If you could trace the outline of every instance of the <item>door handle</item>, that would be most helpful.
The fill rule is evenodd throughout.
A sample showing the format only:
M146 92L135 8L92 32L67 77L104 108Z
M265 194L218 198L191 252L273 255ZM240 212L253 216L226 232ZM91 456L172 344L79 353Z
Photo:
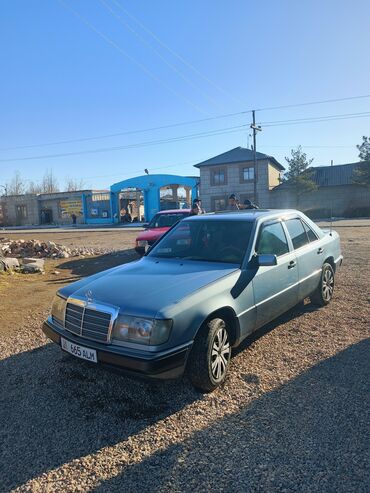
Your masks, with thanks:
M293 261L290 261L288 265L288 269L294 268L296 265L296 261L292 260Z
M323 253L324 251L324 249L320 247L317 251L317 255L318 253L319 255Z

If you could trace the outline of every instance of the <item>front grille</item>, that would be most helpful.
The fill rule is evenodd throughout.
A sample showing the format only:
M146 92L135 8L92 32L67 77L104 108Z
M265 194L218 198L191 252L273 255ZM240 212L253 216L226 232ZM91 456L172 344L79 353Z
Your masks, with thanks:
M76 335L101 342L108 342L109 338L109 331L111 320L111 313L100 311L71 303L67 303L65 315L65 328Z

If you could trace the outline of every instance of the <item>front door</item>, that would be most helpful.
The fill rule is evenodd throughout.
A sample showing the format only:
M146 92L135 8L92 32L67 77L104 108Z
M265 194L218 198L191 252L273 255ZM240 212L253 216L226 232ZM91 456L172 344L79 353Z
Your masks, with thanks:
M253 286L256 309L257 313L256 328L260 327L267 323L297 304L298 300L298 272L295 252L290 250L284 230L280 221L265 222L261 227L257 242L256 251L257 254L274 254L277 258L277 265L273 266L260 266L253 280Z

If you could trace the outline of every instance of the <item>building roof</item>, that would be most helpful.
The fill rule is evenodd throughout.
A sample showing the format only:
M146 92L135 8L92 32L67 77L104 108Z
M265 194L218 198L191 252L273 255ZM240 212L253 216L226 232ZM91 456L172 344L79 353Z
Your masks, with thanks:
M312 179L319 187L330 186L335 186L348 185L353 184L353 175L355 168L361 163L357 162L347 164L331 166L326 166L312 167L308 169L313 170Z
M310 177L315 184L319 187L334 186L338 186L353 185L353 177L354 171L358 166L365 162L358 162L352 163L339 165L327 166L320 166L307 168L313 173ZM277 189L289 187L289 183L290 182L286 181L274 189Z
M200 163L193 165L198 168L205 166L209 166L228 164L239 162L252 161L254 160L254 155L253 150L245 148L239 147L230 150L207 160ZM279 170L283 170L285 169L274 157L260 152L256 152L256 160L268 160L276 165Z

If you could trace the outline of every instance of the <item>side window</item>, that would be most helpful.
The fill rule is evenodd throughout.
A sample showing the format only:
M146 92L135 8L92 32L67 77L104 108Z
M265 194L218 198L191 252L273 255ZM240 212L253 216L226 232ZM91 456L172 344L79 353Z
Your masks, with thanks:
M289 249L286 237L282 226L280 222L276 222L271 224L263 225L259 238L257 248L256 250L258 254L273 254L279 256L289 252Z
M316 235L312 229L304 222L303 223L304 227L307 234L308 238L310 242L315 241L318 239Z
M308 237L306 232L300 219L294 218L295 219L290 219L285 222L290 236L291 237L294 249L297 249L309 243Z

